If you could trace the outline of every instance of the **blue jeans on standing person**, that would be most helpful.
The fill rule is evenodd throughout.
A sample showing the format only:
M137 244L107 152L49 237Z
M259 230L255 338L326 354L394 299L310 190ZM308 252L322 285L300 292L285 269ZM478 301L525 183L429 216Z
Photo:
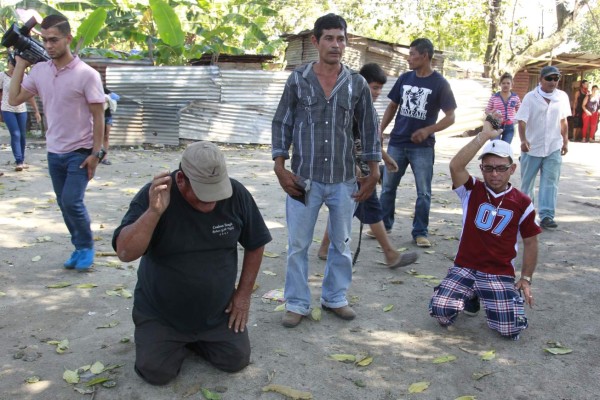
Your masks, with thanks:
M414 176L417 193L417 197L414 214L412 234L413 238L422 237L427 237L428 233L428 226L431 201L431 186L433 174L433 167L435 155L433 147L396 147L388 146L388 155L393 158L398 165L398 172L391 173L385 169L384 171L381 195L380 200L383 212L383 220L386 230L391 230L394 223L395 204L397 188L409 165L410 165Z
M6 111L2 111L2 117L9 131L11 139L11 146L16 165L23 164L25 159L26 133L27 112L17 113Z
M558 186L560 175L562 161L561 150L558 150L545 157L539 157L531 156L525 152L521 153L520 159L521 169L521 191L528 195L534 202L534 187L535 181L538 171L540 171L540 182L538 192L538 196L537 207L540 221L547 217L554 219L558 192Z
M313 240L314 228L320 209L324 203L329 209L328 223L330 243L322 286L321 304L331 308L337 308L349 305L345 294L352 281L352 260L350 248L351 228L354 210L357 204L351 196L357 191L356 179L353 179L342 183L330 184L311 182L310 190L306 194L306 205L287 196L286 203L286 219L288 227L288 253L284 296L286 300L286 310L303 315L308 315L310 311L311 293L308 283L308 251Z
M514 135L514 124L506 124L501 126L503 131L501 134L501 139L506 142L510 144L512 142Z
M71 235L71 242L77 250L88 249L93 249L93 238L90 224L91 221L84 203L84 197L88 182L87 168L79 168L89 154L74 151L64 154L48 153L48 165L54 191L66 225Z

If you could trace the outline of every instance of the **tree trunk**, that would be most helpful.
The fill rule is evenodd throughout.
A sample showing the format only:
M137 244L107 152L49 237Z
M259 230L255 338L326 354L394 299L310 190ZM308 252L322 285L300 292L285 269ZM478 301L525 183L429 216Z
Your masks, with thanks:
M487 44L484 59L484 77L489 78L492 76L491 71L495 69L494 66L498 61L499 53L498 49L499 41L497 38L498 27L500 22L502 0L492 0L490 4L489 15L489 26Z

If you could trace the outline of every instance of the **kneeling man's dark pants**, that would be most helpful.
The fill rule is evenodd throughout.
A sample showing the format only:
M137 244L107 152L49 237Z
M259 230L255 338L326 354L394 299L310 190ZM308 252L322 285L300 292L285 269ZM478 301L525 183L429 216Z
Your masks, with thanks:
M138 375L150 384L163 385L175 378L179 372L184 359L192 351L201 356L217 368L227 372L236 372L246 367L249 363L251 351L247 328L244 332L235 333L227 325L227 320L221 325L211 330L198 333L181 333L155 319L145 316L133 308L133 321L135 325L136 358L135 369Z

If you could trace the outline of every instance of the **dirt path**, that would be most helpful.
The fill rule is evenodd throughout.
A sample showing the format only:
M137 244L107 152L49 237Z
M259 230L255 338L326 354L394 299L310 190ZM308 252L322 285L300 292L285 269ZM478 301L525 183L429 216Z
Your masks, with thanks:
M91 399L73 390L88 386L67 384L62 377L65 369L73 370L97 362L118 367L99 375L117 382L112 389L98 385L93 399L202 399L201 387L219 393L223 399L282 399L282 395L260 391L268 383L280 384L311 393L315 399L454 399L468 394L483 399L595 399L600 391L600 322L595 308L600 302L599 244L600 170L600 144L572 143L563 168L557 217L560 229L540 235L540 256L533 287L538 306L527 311L531 326L517 343L504 340L487 328L483 314L473 318L460 317L453 332L442 330L426 312L434 281L409 275L407 268L391 271L378 263L383 257L372 240L364 239L352 286L349 295L359 318L346 323L325 312L319 322L305 320L294 330L280 326L281 312L273 311L278 304L262 302L260 297L269 290L284 287L286 240L284 196L273 174L269 148L225 147L230 173L252 191L275 240L266 247L276 258L265 257L255 293L249 327L253 353L251 366L238 374L221 373L196 357L186 361L178 378L166 387L153 387L142 382L133 371L134 350L131 311L132 299L125 296L135 288L137 263L120 263L115 256L98 257L93 273L66 272L61 265L72 249L51 188L44 148L28 149L29 170L18 174L4 164L13 158L7 145L1 147L0 210L0 399ZM457 249L461 215L457 198L451 191L447 167L450 158L468 139L440 137L437 148L431 221L433 247L427 251L415 248L410 239L410 220L415 198L412 174L403 180L397 202L398 221L390 237L397 246L420 252L420 261L412 268L420 274L443 278ZM86 201L91 212L98 252L111 252L110 240L134 193L158 170L177 168L179 151L124 149L111 152L112 167L101 166L88 191ZM319 288L324 262L316 258L317 242L311 252L310 282L313 288L313 306L318 305ZM374 357L371 364L363 367L330 359L331 354L362 354ZM569 355L551 355L543 350L553 340L573 350ZM431 384L422 394L408 394L410 384L424 380ZM68 348L60 355L49 341L69 339ZM446 355L457 356L455 361L434 365L433 359ZM324 209L314 238L322 234L326 213ZM67 288L51 289L46 286L60 282L72 283ZM484 362L480 356L493 349L496 357ZM85 282L98 285L90 289L76 288ZM38 375L40 382L28 384L26 378ZM359 224L354 224L354 249L357 242ZM0 142L8 143L7 135L0 135ZM473 374L489 374L476 381ZM518 171L512 182L520 185Z

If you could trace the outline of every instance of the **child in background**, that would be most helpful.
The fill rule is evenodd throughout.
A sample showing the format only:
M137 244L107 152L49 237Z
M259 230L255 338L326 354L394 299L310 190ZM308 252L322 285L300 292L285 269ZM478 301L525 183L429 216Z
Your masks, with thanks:
M375 189L370 198L364 202L359 203L354 215L363 223L370 225L370 231L366 233L378 241L384 253L385 261L389 268L396 268L408 265L416 261L418 257L415 252L409 252L400 254L391 244L384 226L383 221L381 205L377 196L377 192ZM383 86L387 80L385 73L379 65L374 63L366 64L361 68L360 73L368 83L374 103L381 93ZM355 146L357 162L357 176L363 176L369 173L369 168L360 158L362 150L357 124L355 122L354 126ZM318 253L318 257L323 260L327 260L328 249L330 245L330 241L328 235L328 229L326 228ZM390 172L396 172L398 169L396 162L389 156L382 146L382 157L385 164Z

